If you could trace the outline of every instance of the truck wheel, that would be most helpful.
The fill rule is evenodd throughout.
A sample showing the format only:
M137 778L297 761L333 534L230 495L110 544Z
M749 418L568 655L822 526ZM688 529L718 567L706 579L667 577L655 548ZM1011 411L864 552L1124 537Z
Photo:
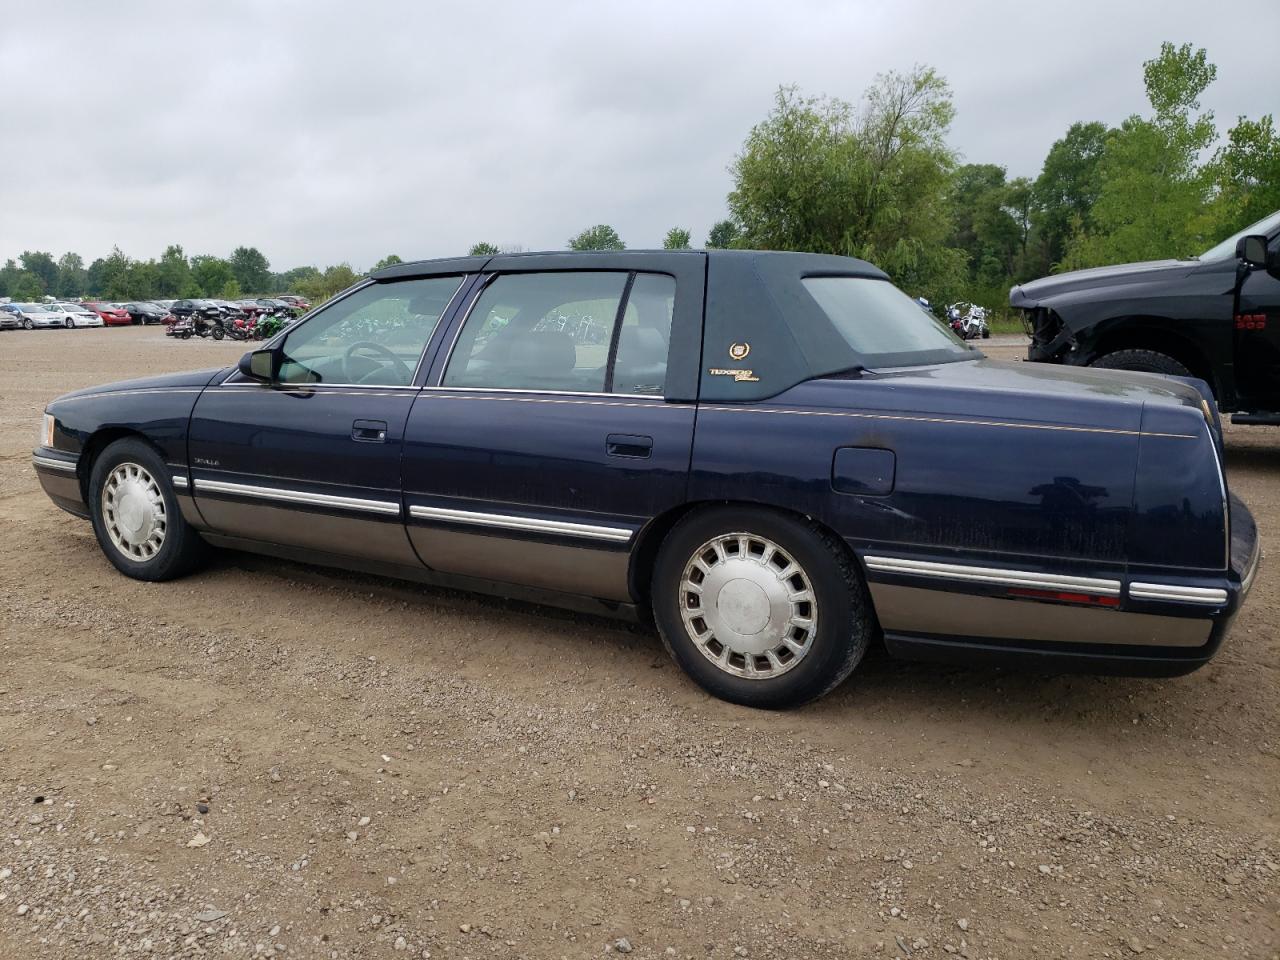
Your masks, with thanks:
M667 536L659 552L653 577L653 611L662 640L675 661L707 692L734 703L770 710L796 706L826 694L850 674L867 650L875 628L870 598L854 560L836 538L815 524L767 510L725 506L695 512L680 522Z
M1168 355L1154 351L1141 349L1126 349L1107 354L1094 361L1090 366L1107 369L1116 369L1163 374L1168 376L1191 377L1191 373L1185 365Z
M195 567L207 555L207 544L182 516L170 479L170 469L152 447L138 438L125 438L110 444L92 465L88 497L95 535L103 552L115 567L129 577L147 581L163 581L180 577Z

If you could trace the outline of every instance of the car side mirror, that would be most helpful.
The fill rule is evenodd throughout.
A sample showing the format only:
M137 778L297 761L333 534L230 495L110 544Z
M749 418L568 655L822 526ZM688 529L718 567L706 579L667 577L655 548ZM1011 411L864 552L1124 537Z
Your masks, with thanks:
M257 381L267 383L275 382L278 371L277 351L269 349L252 351L243 355L238 364L238 369L244 376Z
M1247 265L1266 269L1269 265L1267 246L1267 237L1260 235L1251 235L1239 238L1236 248L1236 256Z

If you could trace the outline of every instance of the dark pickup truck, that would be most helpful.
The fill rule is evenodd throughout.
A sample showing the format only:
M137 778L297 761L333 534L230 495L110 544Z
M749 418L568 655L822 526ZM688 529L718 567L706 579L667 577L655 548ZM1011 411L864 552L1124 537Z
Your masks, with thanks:
M1193 259L1158 261L1077 271L1043 278L1011 289L1010 304L1023 311L1032 341L1027 357L1032 361L1130 370L1198 378L1208 383L1221 410L1233 414L1233 423L1280 424L1280 214L1279 210Z

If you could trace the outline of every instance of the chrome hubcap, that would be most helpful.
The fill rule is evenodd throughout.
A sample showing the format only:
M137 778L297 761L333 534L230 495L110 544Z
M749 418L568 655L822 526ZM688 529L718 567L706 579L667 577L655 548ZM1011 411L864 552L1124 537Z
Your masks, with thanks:
M127 557L136 561L145 561L154 557L163 545L166 533L166 510L163 495L156 481L146 469L136 463L122 463L112 470L103 486L101 497L102 513L106 530L114 546Z
M810 651L817 626L818 607L811 583L804 569L776 543L759 535L739 532L721 535L706 542L694 553L685 568L680 585L681 612L686 631L700 651L720 669L735 676L757 679L774 678L795 667Z

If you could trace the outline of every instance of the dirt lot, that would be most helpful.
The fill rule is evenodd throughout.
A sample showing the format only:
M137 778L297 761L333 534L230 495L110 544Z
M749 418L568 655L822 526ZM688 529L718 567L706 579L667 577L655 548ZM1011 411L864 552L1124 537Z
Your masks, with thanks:
M1212 665L1186 678L1162 681L1022 675L871 660L825 701L789 714L756 713L707 698L683 678L646 630L548 610L228 553L190 580L155 586L119 577L100 554L88 525L56 510L41 493L28 461L42 405L58 393L95 382L232 361L241 345L167 341L157 328L0 333L0 956L589 957L612 951L643 957L1275 957L1280 955L1280 608L1276 564L1266 565L1230 642ZM1230 483L1252 506L1266 538L1280 530L1280 430L1242 427L1228 434ZM1016 356L1015 338L999 338L990 353Z

